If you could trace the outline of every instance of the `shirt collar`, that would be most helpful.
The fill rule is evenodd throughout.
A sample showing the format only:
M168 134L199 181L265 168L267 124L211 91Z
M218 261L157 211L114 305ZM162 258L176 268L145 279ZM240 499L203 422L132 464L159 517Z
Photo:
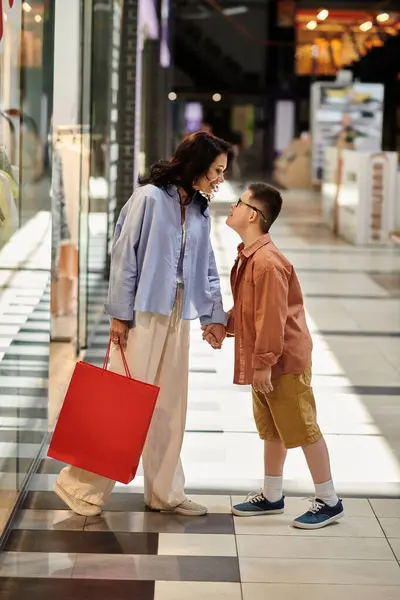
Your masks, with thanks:
M253 243L246 247L245 247L243 242L238 246L238 250L239 254L242 254L245 258L249 258L252 255L263 246L271 242L271 237L269 233L262 236L253 242Z

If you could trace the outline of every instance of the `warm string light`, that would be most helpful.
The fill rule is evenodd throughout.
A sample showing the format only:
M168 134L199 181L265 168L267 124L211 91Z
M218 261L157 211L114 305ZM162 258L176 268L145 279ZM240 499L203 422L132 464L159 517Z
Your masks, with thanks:
M369 48L374 46L383 45L382 40L372 39L372 35L376 28L374 24L384 25L385 32L391 35L395 35L397 32L396 28L389 25L393 22L393 17L390 13L382 12L370 17L371 18L359 24L358 25L359 30L364 33L370 32L370 35L366 39L366 47ZM315 30L331 15L327 9L320 9L315 18L305 24L305 28L311 31ZM315 58L318 54L318 49L314 42L312 49L312 54ZM351 30L350 35L355 35L354 30ZM324 38L323 33L322 36Z
M387 22L390 18L390 15L387 13L382 13L378 15L377 16L376 18L379 23L383 23Z
M359 27L361 31L366 32L372 29L373 25L374 24L370 21L365 21L367 22L362 23Z
M317 18L318 20L323 21L327 19L329 15L329 11L325 9L323 9L318 13Z

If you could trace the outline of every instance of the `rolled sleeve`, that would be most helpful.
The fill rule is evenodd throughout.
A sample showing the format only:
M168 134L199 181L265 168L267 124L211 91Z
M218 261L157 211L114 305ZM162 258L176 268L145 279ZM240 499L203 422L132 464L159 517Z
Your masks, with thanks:
M200 317L200 321L203 326L216 323L222 324L226 326L228 319L228 314L224 311L223 306L222 296L220 288L220 280L214 254L210 238L209 240L209 257L208 280L211 294L213 302L213 306L211 315Z
M111 303L105 303L105 310L108 315L113 318L118 319L122 321L132 321L134 308L133 305L127 305Z
M254 351L252 359L252 365L254 369L262 369L273 366L277 363L283 352L285 327L287 318L288 302L288 282L285 277L278 272L275 268L270 268L260 274L255 281L255 320L256 338Z
M232 308L227 314L227 323L226 328L228 337L234 337L235 333L235 325L234 312L234 308Z
M272 353L258 354L260 355L253 354L252 361L252 369L263 369L268 367L272 367L278 360L280 357Z

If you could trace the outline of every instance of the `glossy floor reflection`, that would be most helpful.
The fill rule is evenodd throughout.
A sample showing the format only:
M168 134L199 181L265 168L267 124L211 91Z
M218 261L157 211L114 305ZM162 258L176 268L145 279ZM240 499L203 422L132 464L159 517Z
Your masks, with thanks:
M307 508L307 501L291 497L287 498L285 515L246 519L234 518L230 513L231 505L240 499L226 495L194 497L210 507L210 514L201 518L152 513L145 509L141 495L132 494L116 495L119 505L108 506L102 517L84 518L68 512L51 492L30 493L12 531L0 560L0 598L14 599L28 597L46 600L58 594L75 600L108 599L172 600L187 598L202 600L206 597L249 600L273 595L279 600L317 598L316 590L325 597L333 598L331 585L346 599L360 595L371 600L394 600L400 596L400 500L345 499L346 516L340 523L319 531L299 531L291 527L292 518Z
M146 512L142 498L143 470L129 487L118 484L102 517L87 519L71 514L51 490L62 465L43 456L22 510L15 522L0 564L0 600L53 599L57 596L83 600L188 600L260 600L270 596L279 600L352 599L359 596L367 600L398 600L400 596L400 290L400 252L394 248L354 248L333 237L321 224L318 198L308 193L286 193L284 213L273 229L273 238L295 265L304 290L307 312L315 347L313 359L314 383L320 422L330 448L334 475L341 495L345 496L345 518L336 526L311 532L293 530L290 521L308 507L300 497L312 494L312 484L301 451L290 452L285 473L286 515L266 518L238 519L230 514L231 504L243 499L243 494L262 486L262 447L253 423L249 389L232 386L232 343L228 341L221 352L214 352L202 342L199 324L192 324L189 407L183 457L190 497L209 506L210 515L198 519ZM0 452L3 476L12 477L19 467L24 469L37 452L41 437L47 426L44 411L47 401L42 342L43 329L42 314L30 317L28 330L20 331L24 316L14 307L12 325L2 323L0 333L12 341L0 366L0 405L4 419L0 435ZM226 305L230 307L229 272L236 252L237 238L224 224L230 201L241 192L227 185L213 208L213 237ZM74 357L56 349L56 360L52 378L54 404L49 407L52 420L56 417ZM108 333L108 319L103 316L97 326L85 359L98 365L103 362Z

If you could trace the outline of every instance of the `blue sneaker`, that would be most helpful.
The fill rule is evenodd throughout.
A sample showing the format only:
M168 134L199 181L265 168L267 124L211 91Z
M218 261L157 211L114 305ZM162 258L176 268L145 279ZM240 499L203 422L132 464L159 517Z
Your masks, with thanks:
M256 494L251 494L246 498L245 502L237 505L232 508L232 513L237 516L246 517L266 515L275 515L284 513L284 496L278 502L271 502L267 500L262 493Z
M322 528L338 520L344 516L344 511L342 501L339 499L338 503L333 508L321 500L317 499L311 501L311 505L308 511L293 521L293 527L304 529L317 529Z

